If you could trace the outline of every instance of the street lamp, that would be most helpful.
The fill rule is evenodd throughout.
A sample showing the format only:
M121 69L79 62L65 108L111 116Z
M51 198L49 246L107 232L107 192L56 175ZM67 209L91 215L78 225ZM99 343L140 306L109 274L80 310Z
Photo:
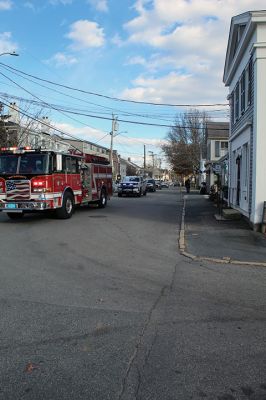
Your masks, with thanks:
M14 51L12 52L6 52L0 53L0 56L7 55L15 56L19 56L19 54Z

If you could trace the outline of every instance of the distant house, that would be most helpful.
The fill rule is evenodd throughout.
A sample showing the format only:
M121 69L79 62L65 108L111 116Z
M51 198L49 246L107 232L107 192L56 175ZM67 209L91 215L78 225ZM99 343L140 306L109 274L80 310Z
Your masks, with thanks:
M206 173L206 179L207 189L209 190L212 185L214 184L217 179L216 173L220 172L218 169L220 159L225 156L228 152L229 122L207 122L205 130L206 146L206 159L205 163Z
M143 168L142 168L133 162L132 163L131 158L128 158L126 161L126 175L142 175L143 173Z
M266 202L266 181L265 177L266 165L266 114L265 110L266 104L266 11L249 11L233 17L231 21L225 64L223 81L229 89L230 115L229 160L229 205L238 210L247 217L254 229L258 230L262 221L264 200Z
M63 137L62 141L63 140L68 143L72 146L85 153L92 154L99 156L104 157L108 160L110 155L110 150L107 148L89 141L80 139L70 139Z

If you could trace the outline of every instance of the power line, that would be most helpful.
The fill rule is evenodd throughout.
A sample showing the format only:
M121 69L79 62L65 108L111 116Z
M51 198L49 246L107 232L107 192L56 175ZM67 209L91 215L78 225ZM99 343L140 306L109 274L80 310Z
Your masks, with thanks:
M179 107L204 107L223 106L227 106L230 104L226 103L201 104L179 104L159 103L149 102L124 99L119 98L105 95L95 92L87 91L69 86L61 84L45 79L36 76L22 71L3 63L0 63L3 66L27 76L43 82L49 83L49 84L65 88L66 89L76 91L87 94L111 100L120 102L124 102L138 104L143 104L156 106Z
M125 111L120 110L90 102L62 92L43 85L32 80L27 78L24 76L18 73L11 71L14 74L32 83L39 85L39 86L52 91L60 94L67 97L83 102L87 104L94 105L97 107L100 107L113 112L114 111L118 112L122 115L126 115L137 116L143 118L157 119L167 121L169 121L169 119L164 118L159 115L149 114L142 114ZM3 68L9 71L10 72L9 67L4 65L5 64L2 64ZM224 110L212 110L212 112L224 112ZM170 115L172 120L173 119L177 116L174 115ZM188 115L193 115L193 113L189 111ZM57 107L58 112L59 111L59 107ZM13 70L14 68L10 67ZM219 117L214 117L217 118L221 118ZM213 116L210 118L214 118ZM43 107L43 102L42 105Z
M49 124L44 121L34 117L28 113L26 113L24 109L23 112L20 108L19 112L24 116L36 122L40 123L45 126L49 128L51 128L55 131L61 134L69 137L75 140L85 141L86 143L86 140L79 138L53 126ZM14 110L17 111L17 109L11 105L8 104L1 100L1 103L6 106L9 107ZM1 95L0 97L1 99ZM89 142L88 140L87 142Z
M32 96L40 101L42 105L44 105L49 108L59 112L60 113L66 117L74 121L84 125L93 129L96 129L72 117L71 117L64 112L60 110L57 109L50 104L45 102L35 95L13 80L1 72L0 73L0 74L13 83L21 89ZM83 115L81 114L76 114L79 115ZM73 114L75 114L74 112Z

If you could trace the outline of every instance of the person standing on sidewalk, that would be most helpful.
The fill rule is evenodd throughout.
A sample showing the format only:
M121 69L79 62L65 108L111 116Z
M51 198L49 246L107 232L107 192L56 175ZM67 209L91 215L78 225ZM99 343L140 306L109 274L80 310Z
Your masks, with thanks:
M190 193L190 183L191 185L189 177L185 182L186 192L189 193Z

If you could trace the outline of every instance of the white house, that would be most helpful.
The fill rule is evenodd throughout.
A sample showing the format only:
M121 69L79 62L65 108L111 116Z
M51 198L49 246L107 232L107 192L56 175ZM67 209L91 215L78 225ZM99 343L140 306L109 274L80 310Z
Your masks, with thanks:
M210 121L206 123L205 131L206 145L206 159L205 163L206 171L206 175L207 191L214 184L217 179L216 173L220 173L220 170L218 170L219 162L220 158L225 156L228 152L229 122L212 122Z
M229 160L229 205L238 210L247 217L254 229L258 230L262 221L264 200L266 201L266 75L266 11L249 11L232 18L229 35L224 71L223 82L229 87L230 115Z

